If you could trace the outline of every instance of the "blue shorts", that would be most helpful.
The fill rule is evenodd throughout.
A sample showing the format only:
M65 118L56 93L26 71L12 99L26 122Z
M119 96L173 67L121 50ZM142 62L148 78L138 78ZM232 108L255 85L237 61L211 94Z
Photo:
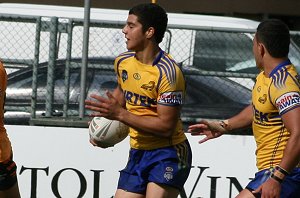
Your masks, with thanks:
M11 158L7 160L0 163L0 191L6 190L12 187L17 181L17 177L16 173L17 167L15 163L12 159L12 156Z
M192 154L190 146L187 140L177 145L151 150L139 150L131 148L129 154L129 159L127 165L124 169L120 171L120 176L118 184L118 189L123 189L123 190L135 193L144 194L146 193L147 184L150 182L153 182L157 184L167 185L178 189L178 191L182 189L189 175L191 168L191 164Z
M281 191L280 198L300 198L300 168L295 168L290 174L286 176L281 185ZM256 189L263 183L270 178L270 173L271 175L272 170L268 169L257 172L255 175L255 177L245 188L251 191ZM261 196L256 196L259 197Z

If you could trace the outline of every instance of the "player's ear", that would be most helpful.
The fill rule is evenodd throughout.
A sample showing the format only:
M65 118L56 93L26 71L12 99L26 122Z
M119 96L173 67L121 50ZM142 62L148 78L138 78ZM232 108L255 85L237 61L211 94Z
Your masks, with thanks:
M155 30L153 27L149 27L145 34L146 34L146 38L150 39L151 38L154 36Z
M266 49L263 43L258 43L258 49L259 53L261 56L262 58L266 52Z

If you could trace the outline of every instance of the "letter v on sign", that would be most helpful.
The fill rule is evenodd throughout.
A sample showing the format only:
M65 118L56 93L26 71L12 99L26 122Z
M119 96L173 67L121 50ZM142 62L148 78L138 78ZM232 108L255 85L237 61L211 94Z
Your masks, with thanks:
M209 168L210 167L205 167L197 166L197 168L199 168L200 171L193 187L193 188L190 193L189 198L191 198L195 190L200 179L200 178L205 170ZM192 168L196 168L195 166L192 166Z

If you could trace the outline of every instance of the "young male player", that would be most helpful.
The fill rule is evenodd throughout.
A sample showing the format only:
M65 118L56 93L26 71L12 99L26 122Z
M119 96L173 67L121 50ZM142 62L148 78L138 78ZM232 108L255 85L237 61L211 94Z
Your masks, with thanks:
M166 30L168 18L165 10L156 4L141 4L130 9L126 25L122 30L125 36L128 51L121 54L115 60L115 69L118 79L118 86L113 93L107 92L107 98L96 95L89 96L95 100L86 100L86 108L94 111L93 116L101 116L111 119L118 120L130 126L130 148L129 158L126 168L121 171L115 198L176 198L188 177L191 167L191 150L188 142L183 130L180 118L180 110L184 100L185 90L185 80L182 72L172 57L160 49L159 44L162 40Z

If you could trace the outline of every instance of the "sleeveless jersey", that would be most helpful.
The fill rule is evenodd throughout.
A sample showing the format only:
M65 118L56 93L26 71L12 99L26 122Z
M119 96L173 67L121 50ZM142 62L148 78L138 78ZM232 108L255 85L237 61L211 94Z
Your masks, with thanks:
M183 104L185 91L185 80L182 72L179 67L171 57L165 52L161 51L152 65L143 64L135 58L135 52L129 51L118 56L115 60L114 67L118 77L118 83L123 91L126 104L126 109L131 113L142 116L157 116L157 105L180 106ZM146 150L148 150L170 146L183 142L186 138L183 129L181 120L178 118L176 130L170 138L165 138L156 136L150 133L141 132L131 128L129 132L131 148Z
M294 67L289 60L288 60L278 65L267 78L262 71L258 76L252 92L253 114L253 131L257 146L256 154L257 160L257 166L259 170L261 170L269 168L279 164L283 156L283 153L290 135L283 123L281 116L292 109L300 107L300 84L299 75Z
M7 85L7 75L4 67L1 61L0 62L0 162L4 161L10 158L11 154L11 144L8 138L5 127L4 126L4 109L5 97L5 93Z

